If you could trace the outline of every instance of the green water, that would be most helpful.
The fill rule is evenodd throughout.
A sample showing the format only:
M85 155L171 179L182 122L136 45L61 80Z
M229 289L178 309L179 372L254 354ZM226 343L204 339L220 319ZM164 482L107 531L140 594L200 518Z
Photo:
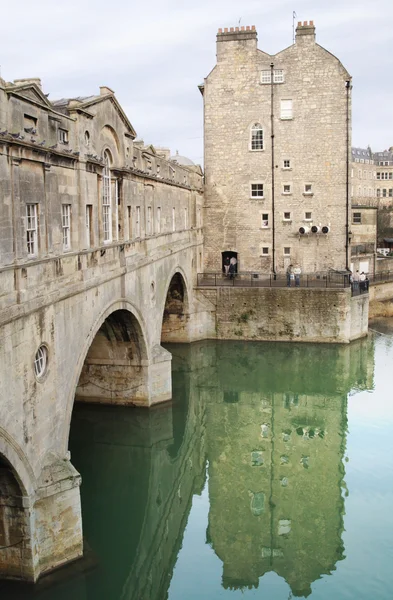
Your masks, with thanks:
M40 582L34 591L20 587L0 588L1 600L165 600L260 598L278 600L298 597L381 600L393 598L393 396L392 392L393 324L388 322L373 325L382 332L348 346L213 342L168 346L173 355L173 403L147 410L79 405L74 410L70 443L73 463L82 475L82 503L86 558Z

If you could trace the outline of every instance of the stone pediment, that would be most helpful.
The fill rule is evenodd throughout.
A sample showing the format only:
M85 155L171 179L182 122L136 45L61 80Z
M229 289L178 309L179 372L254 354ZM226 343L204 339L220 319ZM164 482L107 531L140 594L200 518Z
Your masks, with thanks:
M13 86L5 90L9 94L16 95L22 99L26 100L33 103L42 105L48 108L52 108L47 98L35 84L30 84L22 86Z
M86 109L102 102L111 102L114 108L119 115L121 119L126 127L128 135L134 140L136 136L136 132L130 122L126 114L123 110L120 104L116 98L113 93L109 93L102 96L98 96L88 101L81 104L78 108Z

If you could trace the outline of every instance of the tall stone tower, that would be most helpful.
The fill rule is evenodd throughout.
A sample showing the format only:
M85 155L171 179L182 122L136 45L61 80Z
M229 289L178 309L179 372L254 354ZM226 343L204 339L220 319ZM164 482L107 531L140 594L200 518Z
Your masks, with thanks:
M348 150L350 146L351 101L350 94L350 76L338 59L315 42L315 25L312 21L297 24L295 44L273 56L257 49L257 33L254 26L219 30L217 36L217 63L200 88L204 97L205 169L205 231L204 270L220 271L225 257L236 255L240 271L284 272L289 264L299 264L303 273L348 268Z

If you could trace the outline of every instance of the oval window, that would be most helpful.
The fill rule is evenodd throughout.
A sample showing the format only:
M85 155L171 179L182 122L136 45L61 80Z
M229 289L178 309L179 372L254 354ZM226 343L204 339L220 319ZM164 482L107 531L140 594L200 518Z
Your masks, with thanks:
M48 356L48 351L45 345L41 345L38 349L35 356L34 363L34 371L37 378L42 378L45 373L47 368Z

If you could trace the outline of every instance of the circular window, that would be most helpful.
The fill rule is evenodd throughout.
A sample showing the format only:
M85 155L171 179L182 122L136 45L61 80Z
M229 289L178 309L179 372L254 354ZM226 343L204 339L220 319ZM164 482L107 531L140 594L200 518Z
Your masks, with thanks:
M90 135L88 131L85 131L84 137L85 141L85 144L88 148L90 140Z
M48 351L45 345L41 345L38 349L35 356L34 363L34 371L37 378L42 378L46 371L48 359Z

